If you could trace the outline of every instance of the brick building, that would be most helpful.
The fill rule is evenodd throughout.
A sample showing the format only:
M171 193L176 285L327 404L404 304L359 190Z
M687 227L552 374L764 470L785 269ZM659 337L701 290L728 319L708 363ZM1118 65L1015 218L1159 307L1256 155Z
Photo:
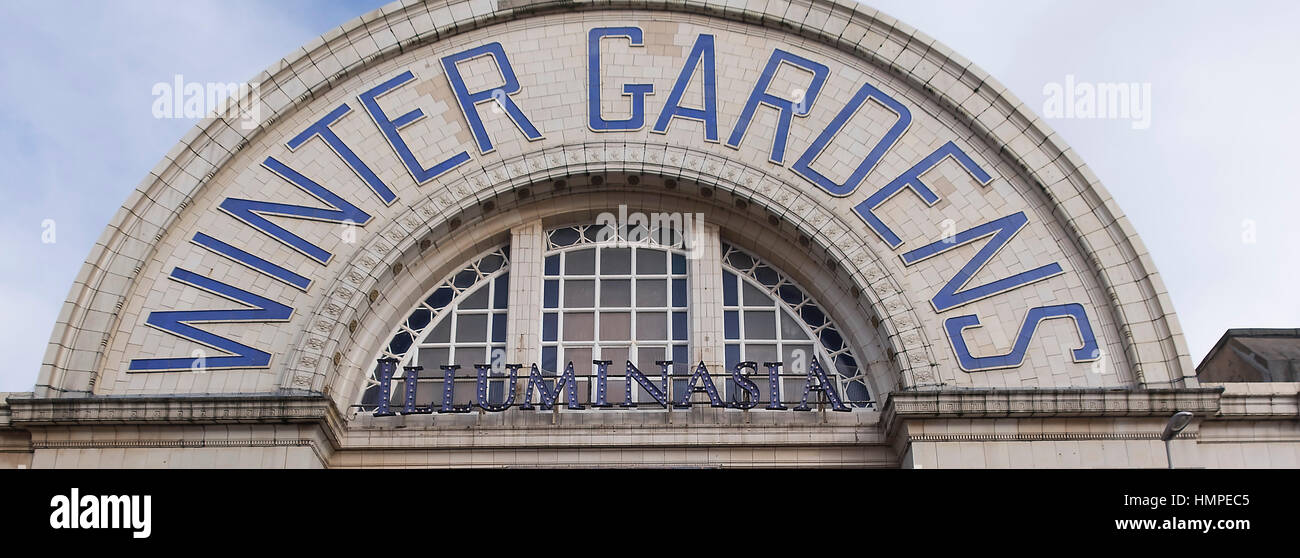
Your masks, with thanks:
M841 0L567 2L528 0L398 2L347 23L295 51L260 75L244 112L200 121L139 185L96 244L62 311L33 391L0 397L0 465L26 467L556 467L589 466L810 467L1166 467L1161 428L1177 410L1196 417L1170 447L1179 467L1294 467L1300 464L1297 383L1205 383L1197 377L1167 292L1143 244L1096 176L1044 123L991 76L917 30L864 5Z

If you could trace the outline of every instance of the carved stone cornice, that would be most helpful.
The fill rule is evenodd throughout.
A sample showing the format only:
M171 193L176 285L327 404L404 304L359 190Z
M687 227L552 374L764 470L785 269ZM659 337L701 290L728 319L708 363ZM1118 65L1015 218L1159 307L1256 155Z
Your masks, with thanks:
M332 442L337 441L343 423L333 403L326 396L310 394L287 395L233 395L156 397L106 396L71 398L8 397L11 427L25 429L56 426L157 425L191 426L206 424L242 424L319 423Z
M1232 390L1225 392L1221 398L1220 410L1218 418L1227 419L1276 419L1283 418L1300 419L1300 394L1293 389L1266 389L1279 386L1266 385L1258 391L1242 393Z
M1161 389L1134 390L1130 389L977 389L897 392L891 393L882 410L882 423L887 433L893 434L901 422L911 419L947 418L980 419L1004 418L1145 417L1169 415L1179 411L1188 411L1203 416L1213 416L1219 412L1223 387L1207 388Z

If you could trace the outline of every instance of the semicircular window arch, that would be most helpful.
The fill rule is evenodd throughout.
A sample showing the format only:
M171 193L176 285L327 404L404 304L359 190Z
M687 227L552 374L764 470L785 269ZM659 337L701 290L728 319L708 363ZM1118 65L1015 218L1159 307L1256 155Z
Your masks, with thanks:
M508 244L487 251L447 277L427 293L422 301L394 331L378 358L393 358L397 360L397 370L392 379L392 397L400 398L405 389L404 366L424 366L417 381L417 400L432 401L442 382L442 365L455 364L461 367L456 371L457 395L456 404L467 404L473 390L467 388L476 378L475 364L492 363L504 359L507 308L509 304L510 248ZM360 405L363 410L374 410L379 402L379 381L373 368L367 379Z
M696 335L690 300L698 269L680 236L642 227L624 229L602 224L583 224L544 231L541 277L514 277L519 282L539 281L542 287L539 368L544 376L556 376L568 362L574 363L581 405L593 402L592 360L610 360L606 400L613 404L655 403L651 394L633 381L630 402L625 395L627 378L623 363L629 362L658 382L661 361L673 361L670 396L675 402L694 369ZM782 404L799 405L812 363L818 363L845 402L855 408L873 408L866 372L828 311L783 271L726 240L718 239L721 265L715 272L722 282L722 348L725 370L711 371L723 398L734 402L745 396L729 376L739 362L752 361L759 365L750 376L760 388L760 403L770 403L770 387L765 362L782 361L777 390ZM501 245L478 255L432 288L391 334L376 358L396 358L398 367L390 381L390 405L399 406L406 391L406 366L420 366L414 398L422 409L441 405L445 365L459 365L453 376L452 405L463 409L475 404L478 363L491 365L496 378L506 353L506 326L510 303L510 245ZM369 372L357 409L368 412L377 409L381 390L376 367ZM493 379L485 395L492 404L504 400L504 381Z
M867 384L866 369L859 366L851 348L828 312L801 287L777 268L741 248L724 241L721 246L722 258L725 366L730 371L741 361L754 361L761 367L764 362L779 361L783 363L780 390L781 402L799 402L812 359L816 359L822 369L837 382L836 389L848 404L859 408L874 407ZM768 393L768 379L755 378L763 395Z

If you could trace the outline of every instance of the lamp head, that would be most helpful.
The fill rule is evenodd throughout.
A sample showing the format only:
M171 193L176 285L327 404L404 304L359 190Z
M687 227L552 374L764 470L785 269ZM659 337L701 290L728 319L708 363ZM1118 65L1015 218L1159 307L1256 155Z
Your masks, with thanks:
M1173 415L1166 424L1161 436L1161 440L1166 442L1172 439L1189 425L1194 416L1193 412L1181 411Z

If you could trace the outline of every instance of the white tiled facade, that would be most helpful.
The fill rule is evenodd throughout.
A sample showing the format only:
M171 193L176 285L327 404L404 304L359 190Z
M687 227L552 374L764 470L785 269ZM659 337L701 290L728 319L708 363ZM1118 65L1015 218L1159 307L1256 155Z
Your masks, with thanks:
M262 125L250 131L215 117L201 122L144 180L96 244L58 320L35 390L0 403L0 466L71 467L723 466L1122 467L1165 466L1158 434L1169 413L1192 409L1199 418L1174 444L1175 460L1190 466L1297 466L1296 386L1199 385L1167 292L1134 229L1087 166L1000 83L929 37L866 6L842 0L564 2L472 0L394 3L324 34L259 75ZM512 277L539 277L546 229L585 222L620 205L704 214L706 246L735 243L784 271L829 311L869 375L876 408L844 413L727 410L506 412L373 417L352 409L394 328L437 285L478 253L509 243ZM861 87L870 84L908 109L912 123L852 194L832 196L792 170L798 158ZM152 312L240 308L239 303L167 277L178 267L293 308L287 321L199 323L196 328L272 354L267 368L139 373L126 369L133 359L221 355L210 347L145 324ZM981 240L907 266L899 255L1018 211L1029 221L965 286L971 287L1056 262L1063 273L939 313L929 301L987 241ZM443 56L499 42L521 87L509 97L543 136L532 141L492 101L476 106L494 150L482 154L440 62ZM806 117L792 117L783 162L770 160L779 112L761 104L738 147L726 145L768 58L776 48L827 66L829 76ZM272 221L333 255L324 265L217 208L229 197L323 208L319 201L261 165L272 156L372 217L358 226L271 216ZM1101 351L1096 361L1073 362L1081 336L1068 318L1041 321L1019 367L963 372L942 323L956 315L977 314L981 325L963 333L974 356L1007 353L1031 307L1081 304ZM717 142L706 141L704 123L677 117L663 134L651 131L692 48L703 33L715 37ZM690 260L692 357L723 374L718 252ZM909 189L885 200L874 212L903 242L895 250L851 209L950 141L993 177L984 185L950 156L922 176L940 200L930 207ZM812 163L813 170L843 183L898 117L881 103L867 102ZM652 84L641 130L597 133L588 124L588 32L596 27L639 27L642 47L612 36L601 43L601 111L606 119L626 118L632 109L624 84ZM416 160L427 168L465 150L469 161L419 184L357 96L408 71L414 79L377 99L390 120L419 108L424 116L399 129ZM512 281L505 350L511 362L536 363L540 345L541 283ZM285 143L344 103L352 109L330 128L398 197L386 205L321 137L290 150ZM200 231L312 280L302 291L191 242ZM458 65L469 92L502 86L499 61L483 56ZM782 64L765 91L782 98L800 95L813 74ZM702 69L682 95L682 105L700 107L704 97Z

